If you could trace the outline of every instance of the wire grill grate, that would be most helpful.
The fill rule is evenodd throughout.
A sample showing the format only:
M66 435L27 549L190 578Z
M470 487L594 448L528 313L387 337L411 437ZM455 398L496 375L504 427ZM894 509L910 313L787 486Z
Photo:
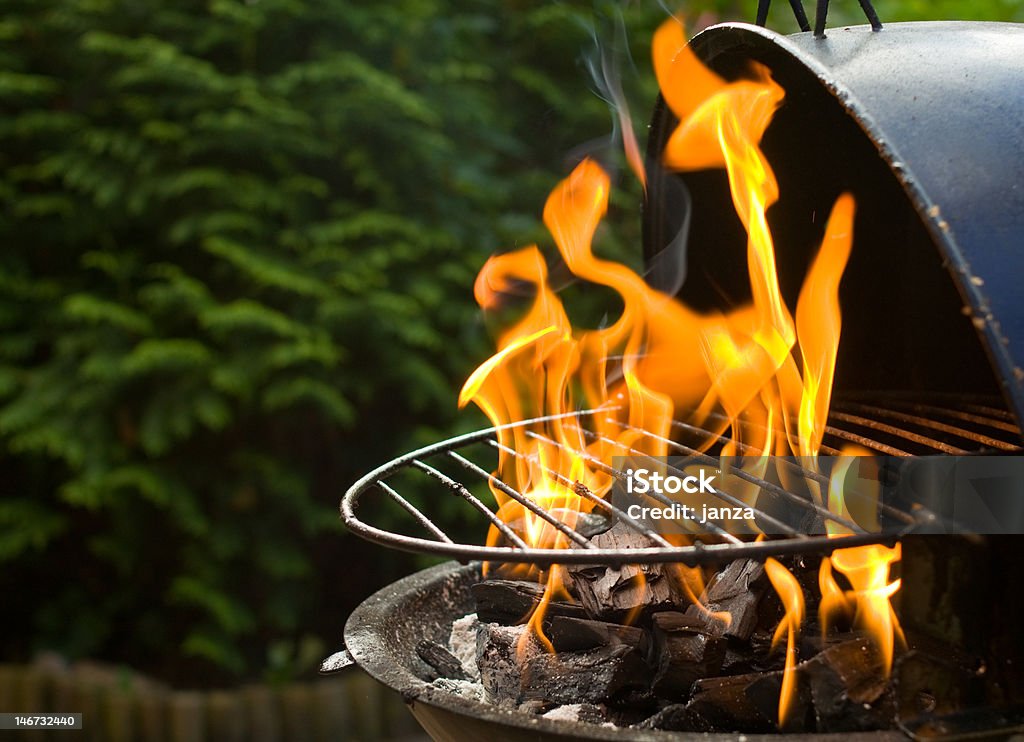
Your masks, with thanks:
M708 544L697 540L692 546L678 547L610 502L550 469L547 473L594 504L594 511L616 519L651 543L649 547L628 549L599 549L581 529L573 529L543 507L491 474L499 451L518 457L524 456L498 442L494 427L421 448L375 469L350 487L341 503L342 516L348 528L361 537L393 548L457 559L536 564L624 564L680 562L692 565L800 553L830 553L836 549L871 543L888 543L930 521L931 513L920 507L902 510L882 502L878 514L897 526L898 534L869 533L800 494L736 468L732 473L761 488L763 495L806 511L806 518L839 523L854 533L841 539L806 535L760 507L755 509L760 522L771 525L784 536L753 542L708 523ZM921 399L893 394L882 402L854 399L834 403L821 453L836 456L844 444L855 443L875 453L892 456L1020 452L1021 434L1011 415L989 400L966 397ZM570 549L533 548L502 520L487 502L491 499L488 483L549 524L573 543ZM499 530L508 545L490 546L461 542L447 533L425 512L451 506L431 498L447 492L463 503L465 513L475 513L478 520L467 527L482 535L489 525ZM672 452L706 464L718 464L720 460L687 444L687 440L727 439L701 427L676 421L671 440L619 423L627 431L664 442ZM557 417L576 417L587 442L606 440L582 423L602 411L586 411L517 423L505 428L524 427ZM620 480L627 475L583 451L572 450L591 465ZM402 495L395 481L410 477L425 478L436 486L425 488L423 480L411 483L418 497ZM827 485L827 477L802 468L799 474ZM553 446L570 449L529 429L526 434ZM715 494L726 505L744 504L726 492Z

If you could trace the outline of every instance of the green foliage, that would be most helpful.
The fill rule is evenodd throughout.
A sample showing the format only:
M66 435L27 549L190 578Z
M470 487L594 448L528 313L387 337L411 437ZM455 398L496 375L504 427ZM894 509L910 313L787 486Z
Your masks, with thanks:
M183 0L2 0L0 11L0 434L4 496L0 504L0 583L24 597L1 646L11 656L46 646L175 672L182 666L249 676L269 661L275 678L310 659L294 645L324 606L350 607L374 582L347 563L313 563L324 544L342 540L335 505L344 487L369 467L424 439L452 432L457 384L487 352L469 291L476 270L490 252L539 235L538 216L547 189L563 172L559 158L576 143L608 131L608 108L590 92L577 53L588 45L587 5L419 0L385 4L284 0ZM635 12L644 36L660 10Z

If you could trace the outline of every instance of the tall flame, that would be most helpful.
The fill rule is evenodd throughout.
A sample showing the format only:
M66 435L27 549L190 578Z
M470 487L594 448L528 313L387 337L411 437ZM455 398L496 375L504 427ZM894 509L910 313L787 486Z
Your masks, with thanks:
M785 636L786 642L786 657L778 710L778 724L781 729L789 717L796 691L796 643L804 617L804 599L799 583L792 573L777 561L770 558L765 562L766 572L773 587L781 598L785 612L774 634L772 643L773 649Z
M702 447L708 450L725 436L723 455L740 455L757 476L764 476L771 455L800 455L815 464L825 430L841 330L838 288L851 252L855 205L849 193L839 196L826 223L823 241L800 290L794 318L780 290L776 267L776 248L766 212L779 198L778 181L759 144L785 94L765 66L753 62L745 78L728 82L701 64L686 43L682 25L670 18L655 34L652 50L655 70L665 101L680 122L667 140L662 163L671 170L724 169L728 174L732 203L747 234L746 263L751 292L750 304L702 314L653 289L628 267L595 256L592 242L609 205L610 177L598 164L586 158L549 194L543 218L564 263L578 279L610 289L620 297L623 310L606 328L574 328L549 281L546 259L536 245L490 258L476 279L475 296L483 310L501 309L507 297L529 295L529 308L498 337L496 353L470 375L459 396L459 406L474 402L498 428L499 459L495 476L571 527L612 485L608 464L615 455L665 456L671 439L673 419L689 420L710 432ZM888 599L900 584L887 582L888 564L899 556L871 547L841 550L821 565L822 615L852 610L859 624L872 627L882 645L900 631ZM793 575L776 560L767 561L767 574L787 610L775 636L788 644L778 723L784 723L796 687L796 638L804 615L803 595ZM566 535L491 483L501 519L516 537L541 549L571 547ZM554 594L569 599L560 568L527 570L548 587L540 606L527 620L533 633L545 644L541 624L546 605ZM698 603L702 582L699 571L674 567L682 591ZM583 430L572 412L581 409L601 410L592 416L593 432ZM812 492L820 505L847 508L830 493ZM740 487L736 495L752 505L759 495L758 487ZM487 543L502 543L508 534L492 526ZM832 574L833 565L853 588L844 593ZM500 427L540 417L526 426Z

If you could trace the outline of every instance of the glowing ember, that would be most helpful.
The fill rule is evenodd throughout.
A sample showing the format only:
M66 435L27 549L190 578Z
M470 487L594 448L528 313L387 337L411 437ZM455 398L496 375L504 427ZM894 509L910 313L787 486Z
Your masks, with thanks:
M591 242L609 204L610 179L598 164L586 159L550 193L543 217L565 264L577 278L615 291L624 310L608 328L574 328L549 282L545 258L535 245L489 259L474 285L476 300L485 311L500 307L504 296L532 292L531 307L498 338L497 352L471 375L460 393L459 404L476 403L498 429L499 463L494 475L570 526L594 507L591 499L579 496L581 486L598 498L606 495L613 484L607 466L615 455L666 456L674 419L688 420L712 430L706 449L726 434L722 455L744 454L744 467L762 477L772 455L800 455L814 465L825 430L841 327L838 287L851 250L855 203L848 193L839 197L826 224L823 242L804 281L793 317L782 296L777 276L775 246L765 213L779 198L778 183L759 143L784 95L766 67L753 63L745 79L728 82L703 66L686 45L682 25L670 19L656 33L653 44L654 67L666 102L680 122L665 146L664 166L679 171L720 168L728 173L732 203L747 234L747 267L752 303L720 313L701 314L648 286L641 277L623 265L596 257ZM897 548L863 547L839 550L821 565L822 624L845 612L872 633L891 665L893 640L900 630L889 601L900 582L888 583L888 566L900 556ZM779 725L785 721L796 684L796 640L804 614L803 596L794 576L775 560L767 560L766 571L786 610L774 640L786 639L786 665L779 707ZM570 548L566 535L491 484L501 520L529 545L540 548ZM558 566L542 571L535 567L520 568L548 587L544 599L528 621L533 634L550 649L540 625L552 597L569 598ZM829 494L810 485L814 499L848 518L851 512L841 493L842 472L837 472ZM699 571L678 566L671 569L681 590L697 604L703 583ZM582 409L601 410L593 416L595 435L586 436L574 416L549 417ZM757 486L738 487L736 496L752 505L759 492ZM834 580L833 567L845 576L853 589L844 592ZM544 416L548 419L512 429L499 426ZM487 544L500 544L505 537L492 526ZM636 165L636 144L629 139L626 150ZM688 537L675 536L673 542L688 543Z

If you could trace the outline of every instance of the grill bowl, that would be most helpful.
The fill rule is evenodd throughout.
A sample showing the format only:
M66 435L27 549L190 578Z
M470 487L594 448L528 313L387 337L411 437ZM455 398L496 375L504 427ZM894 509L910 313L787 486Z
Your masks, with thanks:
M627 740L631 742L661 742L680 739L680 734L546 719L531 714L471 700L437 689L417 675L426 669L416 654L415 645L424 638L446 644L452 622L474 610L470 587L482 578L479 565L461 566L455 563L446 563L414 574L387 586L364 601L349 617L344 632L346 647L359 666L380 682L400 694L413 715L434 740L441 742L463 742L470 740L525 742L578 739L599 740ZM907 739L899 732L876 732L860 734L804 734L801 739L861 742ZM749 740L779 740L779 735L736 734L694 734L686 737L714 742Z

